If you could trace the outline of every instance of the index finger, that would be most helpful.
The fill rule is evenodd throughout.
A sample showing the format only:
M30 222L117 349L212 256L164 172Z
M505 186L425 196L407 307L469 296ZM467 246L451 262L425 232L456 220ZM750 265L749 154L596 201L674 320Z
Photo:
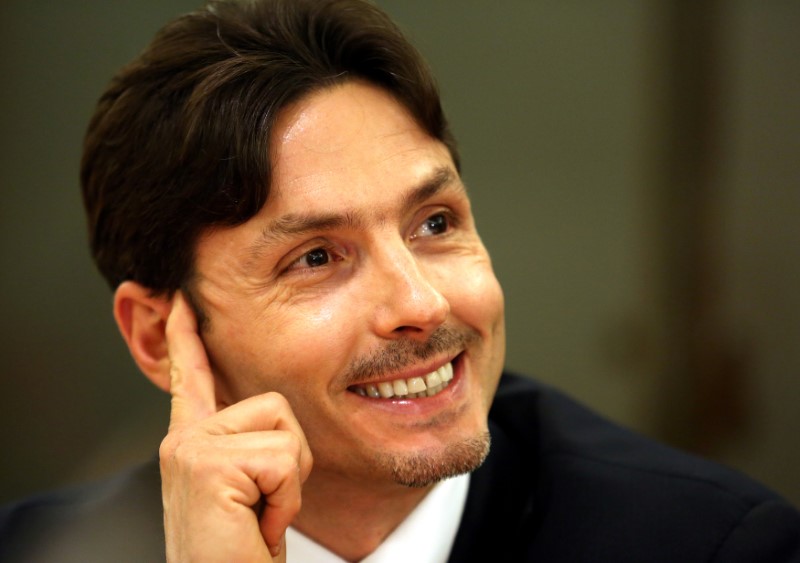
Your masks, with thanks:
M214 414L216 410L214 379L203 343L199 335L195 316L182 293L178 291L175 296L172 309L168 317L165 330L170 366L170 393L172 397L170 421L170 430L202 420Z

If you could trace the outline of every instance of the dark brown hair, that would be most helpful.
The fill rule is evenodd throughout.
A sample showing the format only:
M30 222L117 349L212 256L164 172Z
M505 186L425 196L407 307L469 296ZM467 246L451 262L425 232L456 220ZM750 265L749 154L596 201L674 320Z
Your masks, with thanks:
M159 294L170 294L187 283L192 275L196 238L209 227L238 225L253 217L266 202L270 184L269 137L276 116L286 105L317 90L357 77L386 88L407 108L424 130L447 145L458 167L457 150L443 113L436 84L424 60L386 15L366 0L256 0L248 1L213 1L203 9L175 19L161 30L144 52L116 75L100 99L86 136L80 175L93 255L102 274L113 288L131 279Z

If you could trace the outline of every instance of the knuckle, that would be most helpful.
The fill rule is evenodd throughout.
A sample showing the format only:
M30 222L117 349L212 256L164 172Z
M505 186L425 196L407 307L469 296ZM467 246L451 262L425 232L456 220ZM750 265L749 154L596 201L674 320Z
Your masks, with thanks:
M295 434L289 431L282 430L280 431L274 431L280 442L282 450L289 452L296 457L299 457L302 447L301 439Z
M290 408L288 401L282 394L274 391L265 393L262 397L263 401L271 408L277 410L284 410Z
M202 455L201 451L201 444L199 444L197 438L190 433L183 430L169 432L162 441L159 448L159 457L162 468L169 467L191 473L196 472L201 465L199 461L207 457Z
M173 461L178 443L178 439L175 433L168 433L162 441L159 447L159 457L162 463Z
M302 507L302 498L300 494L290 495L286 500L285 510L290 516L290 520L293 520L295 516L299 513Z
M284 450L273 457L272 463L274 470L285 478L293 478L294 475L298 473L299 465L297 458L292 454Z
M307 479L310 474L313 467L313 455L309 449L305 449L304 454L300 458L300 464L299 468L301 481L303 482Z
M295 469L299 474L301 481L305 481L309 474L313 465L313 455L303 439L293 432L287 431L281 431L279 439L280 444L279 449L287 454L287 459L291 459Z

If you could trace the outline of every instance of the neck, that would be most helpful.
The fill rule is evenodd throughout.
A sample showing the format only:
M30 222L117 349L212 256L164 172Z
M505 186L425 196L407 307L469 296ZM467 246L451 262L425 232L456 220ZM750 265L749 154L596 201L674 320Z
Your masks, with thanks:
M411 488L392 483L374 484L354 483L345 476L313 471L303 487L302 509L292 524L294 528L344 559L348 561L359 561L372 553L397 526L407 517L433 487Z

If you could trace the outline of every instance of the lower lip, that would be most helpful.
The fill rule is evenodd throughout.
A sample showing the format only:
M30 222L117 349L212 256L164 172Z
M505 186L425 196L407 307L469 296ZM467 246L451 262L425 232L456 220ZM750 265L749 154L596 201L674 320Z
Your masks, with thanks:
M388 412L412 415L423 414L430 411L437 411L448 405L452 405L464 392L465 387L463 373L464 369L463 357L460 356L453 360L453 377L448 386L432 397L416 398L397 398L379 399L367 397L348 391L349 395L358 400L361 406L366 405L372 408L382 409Z

